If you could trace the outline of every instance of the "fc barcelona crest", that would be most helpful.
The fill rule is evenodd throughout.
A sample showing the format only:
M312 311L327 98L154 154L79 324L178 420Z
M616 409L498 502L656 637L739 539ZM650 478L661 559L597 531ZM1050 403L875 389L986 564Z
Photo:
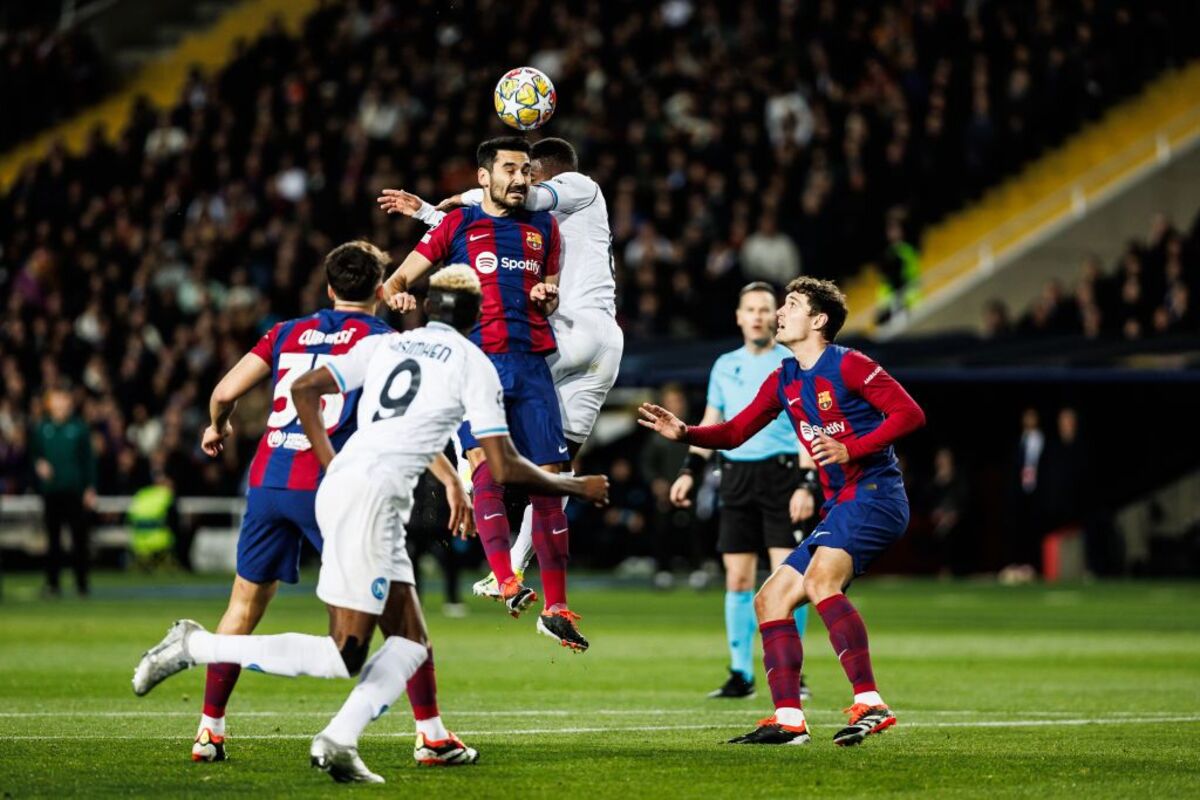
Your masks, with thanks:
M825 411L830 410L833 404L830 390L819 391L817 397L818 405L820 410Z
M525 246L532 250L541 250L543 246L543 240L542 236L539 232L530 230L532 231L526 231L525 238Z

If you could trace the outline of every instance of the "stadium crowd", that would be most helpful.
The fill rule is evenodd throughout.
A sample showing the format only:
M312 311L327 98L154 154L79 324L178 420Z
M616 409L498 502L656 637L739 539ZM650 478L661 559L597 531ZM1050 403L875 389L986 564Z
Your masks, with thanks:
M475 143L500 129L486 92L505 68L527 61L556 80L560 105L551 131L574 142L610 201L623 324L629 338L727 335L729 289L755 277L782 283L799 272L836 277L918 236L921 228L1197 47L1169 2L890 2L867 7L830 1L732 5L709 1L522 3L447 8L438 0L322 3L294 36L276 24L255 41L239 41L228 65L215 75L193 72L173 109L139 104L111 139L98 127L80 155L55 146L40 163L28 165L0 201L0 287L7 302L0 334L0 491L30 489L27 429L42 414L41 391L72 377L77 405L91 428L101 493L123 494L161 474L171 475L180 494L234 494L251 452L266 398L242 408L237 441L218 464L202 456L196 445L209 391L218 377L276 320L313 310L325 302L319 260L331 246L359 235L404 254L421 232L413 222L380 215L371 201L383 187L403 187L434 200L473 185Z
M1050 280L1015 322L1002 300L992 300L983 311L982 331L985 338L1080 336L1090 339L1117 338L1133 341L1149 337L1200 333L1200 213L1189 229L1179 230L1161 213L1153 219L1146 241L1130 241L1113 269L1106 271L1097 255L1086 257L1077 283L1069 290L1056 280Z

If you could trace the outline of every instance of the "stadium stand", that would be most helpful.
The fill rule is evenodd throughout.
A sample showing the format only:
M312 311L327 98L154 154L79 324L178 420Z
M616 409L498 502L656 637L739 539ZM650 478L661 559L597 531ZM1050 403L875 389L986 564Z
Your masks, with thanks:
M1106 271L1095 256L1086 257L1075 286L1066 288L1057 280L1050 281L1015 321L1004 303L998 301L988 304L980 327L985 338L1071 336L1082 336L1089 339L1118 338L1133 341L1149 337L1200 333L1200 309L1195 302L1200 285L1200 214L1188 230L1178 231L1165 216L1159 215L1151 222L1149 237L1144 241L1130 241L1115 268Z

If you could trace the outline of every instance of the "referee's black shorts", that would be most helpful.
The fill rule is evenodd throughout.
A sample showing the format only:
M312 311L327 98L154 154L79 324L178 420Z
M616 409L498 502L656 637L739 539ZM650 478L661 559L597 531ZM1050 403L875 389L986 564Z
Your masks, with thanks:
M791 522L789 508L791 496L803 481L795 455L781 455L758 461L733 461L722 459L719 494L721 502L718 539L718 551L722 553L758 553L767 548L794 548L797 544L798 525Z

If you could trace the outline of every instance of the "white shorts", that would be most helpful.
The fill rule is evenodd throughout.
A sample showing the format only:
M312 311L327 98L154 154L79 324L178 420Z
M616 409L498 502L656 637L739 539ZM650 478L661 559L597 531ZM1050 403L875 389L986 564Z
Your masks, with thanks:
M590 434L607 396L618 376L624 345L623 332L611 315L598 310L572 312L570 318L556 313L550 319L557 343L557 351L547 359L555 385L561 411L563 431L567 439L582 444Z
M384 610L391 581L415 584L414 570L406 549L405 525L411 514L415 481L400 474L370 473L357 465L333 471L322 480L316 496L315 513L324 541L316 595L326 604L378 615Z

